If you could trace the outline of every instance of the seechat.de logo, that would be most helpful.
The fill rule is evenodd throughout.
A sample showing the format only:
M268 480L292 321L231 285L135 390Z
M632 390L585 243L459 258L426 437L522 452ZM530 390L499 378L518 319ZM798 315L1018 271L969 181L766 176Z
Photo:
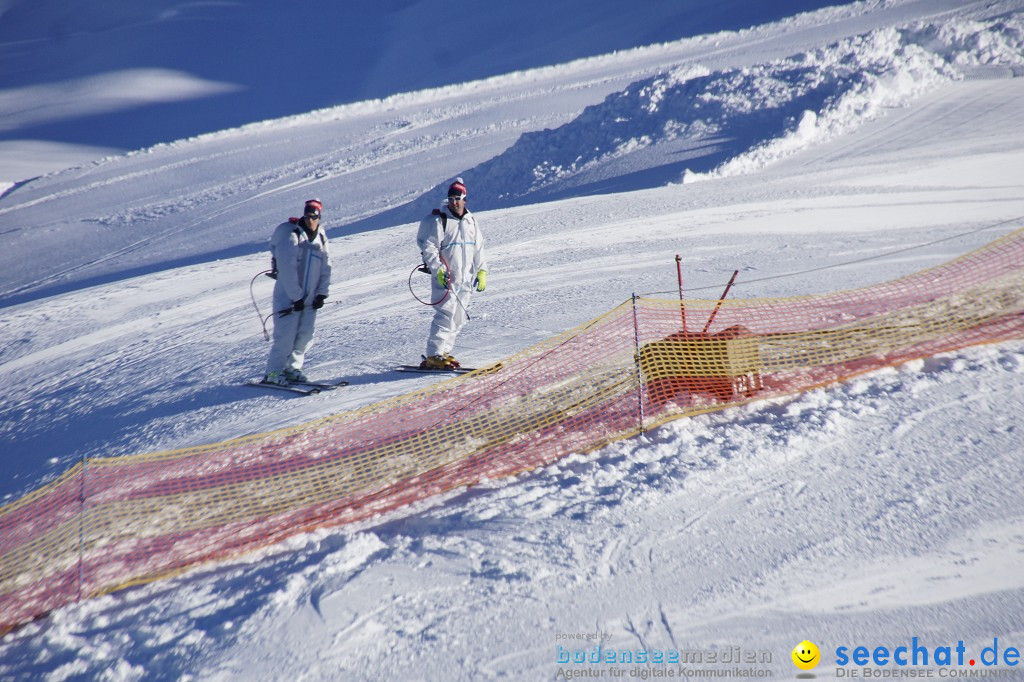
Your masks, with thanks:
M836 650L836 664L841 667L850 665L884 667L891 665L904 667L936 665L943 666L973 667L977 665L988 667L1000 665L1008 667L1017 667L1020 663L1020 653L1017 648L1000 643L999 638L993 638L992 645L983 647L977 659L968 651L963 640L959 640L955 646L943 646L931 647L923 643L915 635L909 643L894 648L882 645L839 646Z

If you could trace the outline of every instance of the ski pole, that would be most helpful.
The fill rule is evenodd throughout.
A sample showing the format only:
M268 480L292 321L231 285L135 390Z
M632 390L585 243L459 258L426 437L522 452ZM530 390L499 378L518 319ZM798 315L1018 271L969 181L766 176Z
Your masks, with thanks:
M266 318L263 317L256 300L253 289L253 286L256 279L262 275L266 275L272 272L272 270L266 270L254 276L250 283L250 294L253 305L260 321L265 341L269 341L270 337L266 327L266 321L270 318L269 314Z
M702 333L706 333L710 327L724 299L725 299L735 280L738 275L738 270L735 270L723 293L719 299L708 320L704 328Z

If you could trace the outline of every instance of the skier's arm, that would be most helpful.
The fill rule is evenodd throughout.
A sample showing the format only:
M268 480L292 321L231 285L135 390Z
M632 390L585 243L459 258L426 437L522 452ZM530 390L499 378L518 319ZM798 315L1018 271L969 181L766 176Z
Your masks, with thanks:
M323 255L324 257L320 277L317 288L317 294L326 298L329 293L332 269L332 263L328 243L325 237L323 244Z
M283 287L286 294L291 301L296 301L304 298L305 292L299 277L298 267L299 247L298 236L290 229L286 232L281 231L276 234L272 243L272 251L275 255L278 268L278 275L277 282Z
M439 218L431 216L421 221L417 236L417 244L420 250L424 262L432 273L436 273L443 265L440 258L439 250L443 235Z
M483 234L480 230L478 225L475 225L475 236L476 248L474 254L472 267L474 273L490 270L487 262L484 244L484 238Z

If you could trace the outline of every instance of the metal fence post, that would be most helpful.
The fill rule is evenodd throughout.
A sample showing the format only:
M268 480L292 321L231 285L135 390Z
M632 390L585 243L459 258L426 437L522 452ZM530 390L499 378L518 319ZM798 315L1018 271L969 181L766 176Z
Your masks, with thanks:
M637 295L633 292L632 296L633 314L634 336L634 360L636 367L637 386L638 416L639 433L644 434L644 431L643 383L640 362L640 350L637 299Z
M79 520L78 575L78 590L77 601L81 602L83 590L84 562L83 558L84 550L85 499L86 459L83 452L81 461L79 499L80 505Z

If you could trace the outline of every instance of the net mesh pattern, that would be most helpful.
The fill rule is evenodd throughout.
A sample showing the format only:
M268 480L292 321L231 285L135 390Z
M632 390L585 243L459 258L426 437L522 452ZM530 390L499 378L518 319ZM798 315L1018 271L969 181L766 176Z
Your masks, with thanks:
M1024 337L1024 233L1023 229L944 265L862 289L795 298L710 301L634 298L586 324L504 359L500 364L385 401L290 428L197 447L120 457L85 459L56 480L0 509L0 633L74 600L175 574L192 566L268 545L300 532L365 519L462 486L539 467L571 453L586 452L672 420L774 396L789 395L908 360L967 346Z

